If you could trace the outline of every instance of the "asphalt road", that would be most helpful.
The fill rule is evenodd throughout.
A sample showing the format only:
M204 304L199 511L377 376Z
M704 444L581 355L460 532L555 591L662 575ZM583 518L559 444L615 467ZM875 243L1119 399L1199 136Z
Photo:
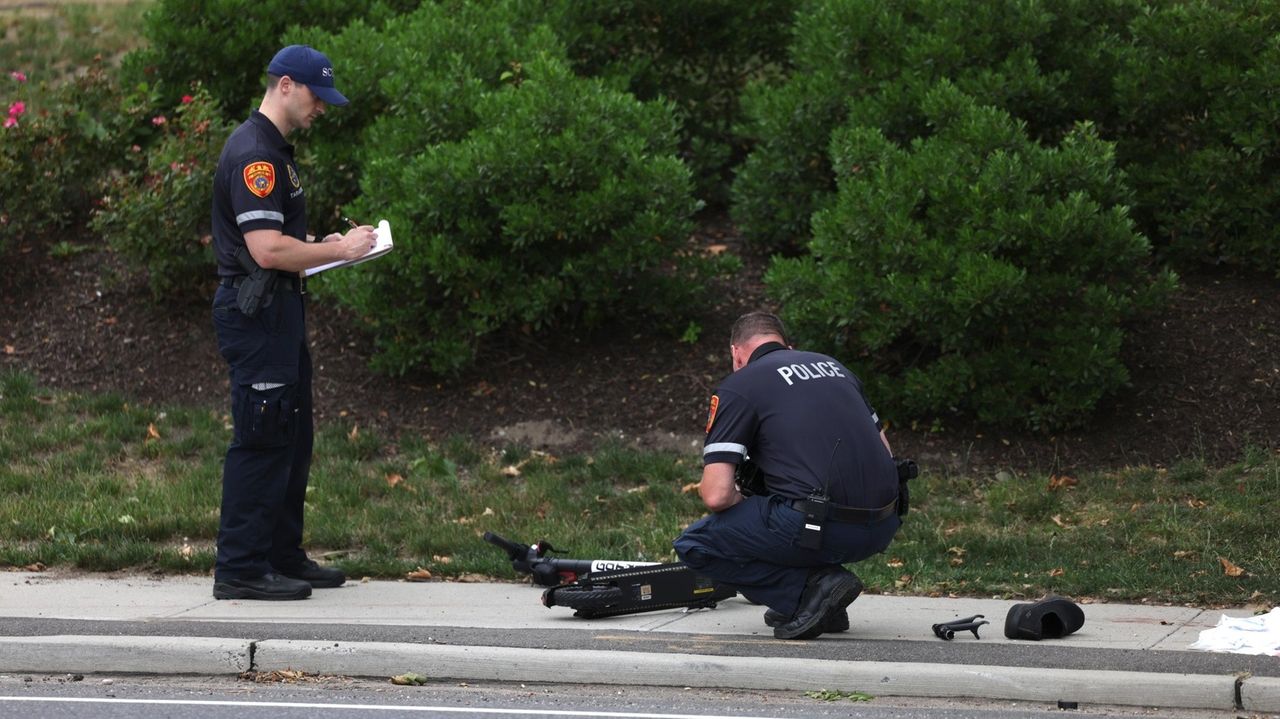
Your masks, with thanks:
M79 679L73 676L0 676L0 719L160 719L259 719L358 719L410 717L462 718L467 717L558 717L622 719L752 719L852 717L874 719L1060 719L1071 716L1123 719L1154 716L1151 709L1084 705L1067 711L1048 704L952 699L915 699L831 694L824 696L795 692L690 689L651 687L568 686L555 684L431 683L424 686L407 686L341 677L305 678L292 682L261 683L218 677L201 678L95 677ZM1234 711L1162 710L1156 716L1180 719L1226 719L1238 716Z

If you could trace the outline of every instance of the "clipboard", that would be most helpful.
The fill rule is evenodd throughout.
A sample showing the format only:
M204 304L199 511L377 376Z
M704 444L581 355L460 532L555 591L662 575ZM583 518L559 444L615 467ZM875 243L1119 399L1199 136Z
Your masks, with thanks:
M375 229L375 243L368 253L352 260L340 260L306 269L301 272L302 277L309 277L327 270L342 267L357 265L382 256L391 251L394 246L391 229L387 220L381 219Z

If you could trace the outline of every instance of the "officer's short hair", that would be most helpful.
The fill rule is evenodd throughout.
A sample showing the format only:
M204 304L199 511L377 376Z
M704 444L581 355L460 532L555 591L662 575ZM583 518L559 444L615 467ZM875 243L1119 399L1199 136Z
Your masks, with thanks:
M755 311L743 315L734 322L731 330L730 345L742 345L755 336L764 335L778 335L787 343L785 326L780 318L773 314L761 311Z

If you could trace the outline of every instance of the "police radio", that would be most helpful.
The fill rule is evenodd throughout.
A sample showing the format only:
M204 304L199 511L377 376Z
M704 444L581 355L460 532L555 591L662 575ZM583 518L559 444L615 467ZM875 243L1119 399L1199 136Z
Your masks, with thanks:
M822 490L816 490L813 494L809 495L802 505L805 513L802 526L795 543L797 547L809 550L817 550L821 548L822 542L822 534L829 508L829 499Z
M832 463L841 440L837 439L830 458L823 486L813 491L800 505L805 513L800 532L795 542L796 547L809 550L819 550L822 545L822 535L826 520L829 514L830 502L828 491Z

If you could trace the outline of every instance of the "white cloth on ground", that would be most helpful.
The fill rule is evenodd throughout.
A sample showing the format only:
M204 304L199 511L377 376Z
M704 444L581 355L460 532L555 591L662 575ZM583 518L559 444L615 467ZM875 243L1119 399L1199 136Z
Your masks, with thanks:
M1280 607L1275 607L1269 613L1247 617L1230 617L1224 614L1215 627L1201 632L1198 640L1192 643L1188 648L1196 650L1280 656Z

